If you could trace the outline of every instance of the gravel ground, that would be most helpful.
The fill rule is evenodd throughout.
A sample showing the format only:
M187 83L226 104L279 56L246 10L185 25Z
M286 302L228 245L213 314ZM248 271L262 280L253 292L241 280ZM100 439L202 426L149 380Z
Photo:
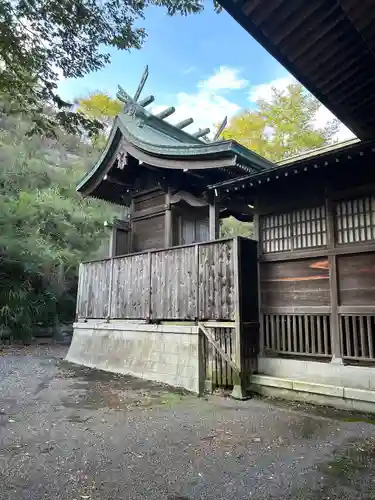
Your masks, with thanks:
M375 499L375 428L370 417L300 405L257 399L241 402L217 396L199 399L189 394L173 391L164 386L136 379L75 367L64 362L65 348L60 346L0 350L0 500L88 500L149 499L161 500L230 499L319 499L348 498Z

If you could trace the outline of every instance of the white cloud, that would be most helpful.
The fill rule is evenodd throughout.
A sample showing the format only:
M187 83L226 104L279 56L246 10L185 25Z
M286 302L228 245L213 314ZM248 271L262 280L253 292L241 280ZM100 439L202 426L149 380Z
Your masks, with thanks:
M295 81L292 76L288 76L280 78L271 81L267 83L264 83L250 87L249 98L250 102L254 103L262 99L268 99L272 94L272 89L275 88L279 91L281 91L285 89L291 84Z
M195 66L190 66L183 70L183 74L187 75L193 73L197 70L197 67Z
M220 66L220 68L211 76L206 80L202 81L198 83L198 87L203 89L212 91L225 90L231 90L242 89L248 85L248 81L244 79L239 78L239 74L240 70L233 68L225 66Z
M331 121L335 118L333 114L325 107L321 105L315 117L314 122L317 128L324 127L327 123L327 122ZM340 141L344 141L356 137L344 124L340 122L339 128L334 137L336 139Z
M288 86L297 81L290 75L285 77L279 78L266 83L264 83L250 87L249 96L249 101L253 103L261 99L267 99L271 96L273 87L280 91L285 90ZM325 107L321 105L314 119L314 125L318 128L324 127L327 123L335 118L333 114ZM353 133L343 124L340 122L339 128L333 138L334 140L343 141L355 137Z
M176 112L165 120L175 124L190 117L194 119L194 123L185 129L187 131L191 133L207 127L211 129L211 133L208 137L212 137L218 125L227 115L229 119L240 110L240 106L222 95L227 94L229 90L235 90L244 88L248 82L238 77L239 71L238 69L222 66L211 76L206 80L198 82L196 92L192 93L181 92L175 95L174 100L166 105L158 105L150 106L151 112L155 114L172 105L176 108Z

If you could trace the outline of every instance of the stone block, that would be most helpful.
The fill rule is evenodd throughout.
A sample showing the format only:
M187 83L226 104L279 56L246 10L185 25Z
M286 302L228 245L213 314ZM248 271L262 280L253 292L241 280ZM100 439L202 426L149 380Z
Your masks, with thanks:
M293 381L288 379L281 378L256 374L251 376L251 382L252 384L256 384L273 387L278 387L288 389L293 389Z
M347 400L348 399L363 401L368 402L375 403L375 391L364 390L344 387L344 396Z
M308 392L318 394L322 394L330 396L339 397L344 397L344 388L341 386L337 386L329 385L298 381L292 381L292 387L294 391Z

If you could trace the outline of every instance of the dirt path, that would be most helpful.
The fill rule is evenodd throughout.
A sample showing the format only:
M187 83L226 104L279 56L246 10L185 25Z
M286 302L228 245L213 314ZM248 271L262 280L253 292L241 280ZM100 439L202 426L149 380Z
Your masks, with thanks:
M154 499L158 500L233 499L319 499L348 498L375 499L375 428L371 419L343 413L256 399L242 402L216 397L198 399L191 395L169 390L164 386L131 378L73 367L60 360L66 351L61 346L0 351L0 500L83 500Z

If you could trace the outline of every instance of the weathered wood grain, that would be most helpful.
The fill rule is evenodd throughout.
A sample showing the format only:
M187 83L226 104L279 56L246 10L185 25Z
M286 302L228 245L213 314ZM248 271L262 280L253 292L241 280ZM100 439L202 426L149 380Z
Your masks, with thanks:
M130 256L114 259L111 308L110 317L116 319L146 319L149 317L150 303L150 295L149 291L150 285L150 271L148 253L138 255Z
M263 317L265 336L265 349L266 353L275 354L282 354L296 356L325 357L330 357L332 353L331 344L331 335L329 319L329 315L303 315L265 314Z
M341 324L343 351L343 359L370 362L375 362L375 315L341 315Z
M139 195L134 197L134 209L136 212L156 207L165 204L165 193L160 190L155 190L148 193Z
M133 252L139 252L153 249L164 248L165 230L165 216L164 214L144 219L133 222Z
M309 259L293 261L268 263L261 263L260 270L261 304L265 307L302 306L329 306L330 304L328 259L324 257L319 259Z
M361 254L340 256L337 259L338 276L339 294L339 304L350 306L375 306L375 253L365 253Z
M110 259L103 261L98 261L90 263L81 264L80 269L77 311L79 318L107 318L108 314L109 285L110 279Z
M233 240L199 245L199 320L215 319L218 320L235 320L235 299L234 264Z
M197 307L197 265L196 254L194 246L183 247L152 253L151 260L151 319L166 320L195 320Z

